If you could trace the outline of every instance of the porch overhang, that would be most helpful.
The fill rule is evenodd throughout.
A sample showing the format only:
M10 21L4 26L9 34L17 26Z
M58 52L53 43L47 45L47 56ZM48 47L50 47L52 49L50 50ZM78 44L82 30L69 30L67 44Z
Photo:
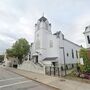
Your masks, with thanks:
M58 61L57 58L59 57L47 57L42 60L44 61L49 61L53 62Z
M31 56L35 57L33 56L39 56L37 55L39 54L35 53Z

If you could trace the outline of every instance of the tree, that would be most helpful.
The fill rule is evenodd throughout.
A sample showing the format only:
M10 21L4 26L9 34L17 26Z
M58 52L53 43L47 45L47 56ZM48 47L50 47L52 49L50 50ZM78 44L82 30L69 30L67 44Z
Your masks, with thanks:
M83 64L84 69L83 67L84 71L90 72L89 68L90 70L90 65L87 53L87 49L83 48L79 51L81 52L79 53L81 58L83 58L84 66Z
M6 49L7 54L7 58L9 55L9 57L13 57L14 56L13 49Z
M84 64L87 64L88 62L87 49L83 48L80 50L80 57L83 58L84 62Z
M7 53L9 57L10 56L18 57L19 61L19 64L23 63L22 62L23 57L27 55L29 51L30 46L27 40L23 38L19 39L13 44L13 45L11 49L7 49Z

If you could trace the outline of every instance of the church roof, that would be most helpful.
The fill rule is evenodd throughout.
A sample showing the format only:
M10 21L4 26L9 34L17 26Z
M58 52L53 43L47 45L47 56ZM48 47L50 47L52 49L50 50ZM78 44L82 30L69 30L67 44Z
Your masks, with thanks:
M45 22L47 19L47 17L46 19L43 15L39 20L40 22L43 21Z
M60 31L57 31L57 32L52 35L59 35L60 33Z
M47 58L43 59L43 61L47 61L56 60L58 58L56 57L45 57Z

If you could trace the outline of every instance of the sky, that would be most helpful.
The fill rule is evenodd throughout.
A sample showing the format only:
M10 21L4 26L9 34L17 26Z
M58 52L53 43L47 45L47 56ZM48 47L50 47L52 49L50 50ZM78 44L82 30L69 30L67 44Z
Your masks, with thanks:
M90 0L0 0L0 54L4 53L6 49L11 47L15 41L19 39L20 38L26 38L28 41L30 43L34 41L34 38L35 24L40 17L42 17L42 16L44 12L44 15L52 25L52 33L54 33L58 31L60 31L64 34L65 38L66 38L71 41L76 43L77 44L82 45L85 47L86 47L85 38L83 34L84 31L86 26L89 25L90 25Z

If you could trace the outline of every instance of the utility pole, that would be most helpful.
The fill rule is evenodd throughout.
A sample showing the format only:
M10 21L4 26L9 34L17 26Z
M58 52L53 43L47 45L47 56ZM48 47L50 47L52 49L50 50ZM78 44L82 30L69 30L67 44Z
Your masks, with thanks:
M65 75L66 77L66 66L65 55L64 47L60 47L62 50L63 48L63 51L64 63Z

